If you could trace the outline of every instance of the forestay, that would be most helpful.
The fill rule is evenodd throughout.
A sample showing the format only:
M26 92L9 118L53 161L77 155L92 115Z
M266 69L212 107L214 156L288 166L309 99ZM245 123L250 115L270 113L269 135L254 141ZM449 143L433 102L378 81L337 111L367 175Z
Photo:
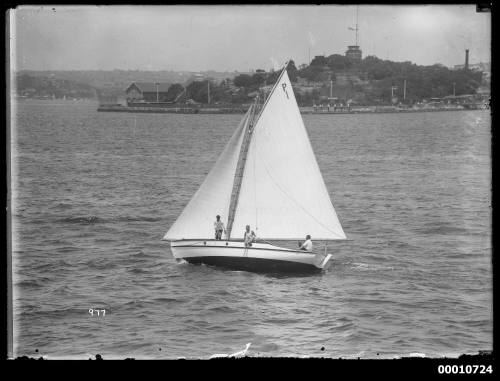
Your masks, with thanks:
M236 168L244 134L245 133L250 113L249 111L245 116L227 144L219 158L196 193L194 195L181 214L162 239L168 240L198 238L208 238L213 237L214 233L213 224L216 215L221 215L221 220L226 221L228 214L233 184Z
M313 239L345 239L346 237L331 201L313 152L286 70L284 70L268 99L256 123L248 151L245 169L235 215L232 237L238 238L240 231L242 236L246 225L250 224L260 239L303 239L306 234L310 234ZM191 227L197 222L191 221Z

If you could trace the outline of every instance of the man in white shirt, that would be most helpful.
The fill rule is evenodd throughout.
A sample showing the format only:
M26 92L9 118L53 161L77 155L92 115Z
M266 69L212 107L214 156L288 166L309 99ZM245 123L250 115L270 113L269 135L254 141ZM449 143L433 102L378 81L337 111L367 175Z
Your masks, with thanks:
M246 225L246 229L244 233L244 241L245 247L250 247L254 241L256 237L255 232L250 230L250 225Z
M306 239L304 243L301 246L299 241L300 249L300 250L311 251L313 250L313 245L311 240L311 236L310 235L306 235Z
M215 238L217 240L221 240L222 235L223 231L225 233L226 231L224 225L224 224L220 219L220 215L217 215L216 217L216 221L214 222Z

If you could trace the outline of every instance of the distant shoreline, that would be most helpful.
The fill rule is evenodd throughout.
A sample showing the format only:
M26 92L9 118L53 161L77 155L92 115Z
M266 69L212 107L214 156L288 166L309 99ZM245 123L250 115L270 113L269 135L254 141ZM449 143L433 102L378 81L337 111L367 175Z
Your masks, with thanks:
M239 104L232 107L162 107L154 106L132 107L119 104L102 104L97 106L97 112L117 112L140 113L158 113L181 114L245 114L248 108ZM462 108L455 107L401 108L386 106L371 106L357 107L350 110L342 109L333 111L326 108L314 110L314 107L299 107L301 114L306 115L364 114L408 113L455 111L484 110L489 110L489 108L473 104ZM67 105L72 105L85 103L88 104L95 104L95 100L85 99L59 100L63 103L53 103L54 99L33 99L33 100L48 104ZM23 103L32 99L31 98L21 98L14 101Z
M215 108L169 107L131 107L120 105L100 105L97 110L99 112L118 112L141 113L164 113L187 114L244 114L247 110L241 107L227 108ZM399 109L386 109L364 110L344 110L340 111L318 110L313 110L309 108L300 108L301 114L327 115L338 114L369 114L392 113L436 112L445 111L458 111L479 110L482 108L443 108Z

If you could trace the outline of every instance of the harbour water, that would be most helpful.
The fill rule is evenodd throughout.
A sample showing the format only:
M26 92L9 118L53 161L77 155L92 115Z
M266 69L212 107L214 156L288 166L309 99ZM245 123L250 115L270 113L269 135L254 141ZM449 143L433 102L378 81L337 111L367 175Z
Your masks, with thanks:
M329 243L334 265L324 274L304 277L252 274L175 262L162 237L204 179L242 115L206 115L97 113L96 104L47 101L23 101L16 105L12 135L12 243L14 298L14 355L53 358L88 358L99 353L104 358L205 358L215 353L233 353L250 343L249 356L315 356L353 358L389 358L419 354L432 357L451 356L492 349L492 318L490 111L471 111L403 114L333 115L303 115L321 171L345 232L354 241ZM88 309L105 310L104 314L90 314Z

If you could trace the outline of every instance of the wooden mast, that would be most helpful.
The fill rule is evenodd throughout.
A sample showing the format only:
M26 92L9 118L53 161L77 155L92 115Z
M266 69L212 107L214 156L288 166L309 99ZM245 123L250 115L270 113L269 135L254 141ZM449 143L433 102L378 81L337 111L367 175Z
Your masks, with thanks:
M253 130L256 108L256 103L252 104L250 114L246 124L243 140L237 164L231 197L229 209L228 221L226 229L226 239L230 240L232 227L238 202L243 175L251 138Z

